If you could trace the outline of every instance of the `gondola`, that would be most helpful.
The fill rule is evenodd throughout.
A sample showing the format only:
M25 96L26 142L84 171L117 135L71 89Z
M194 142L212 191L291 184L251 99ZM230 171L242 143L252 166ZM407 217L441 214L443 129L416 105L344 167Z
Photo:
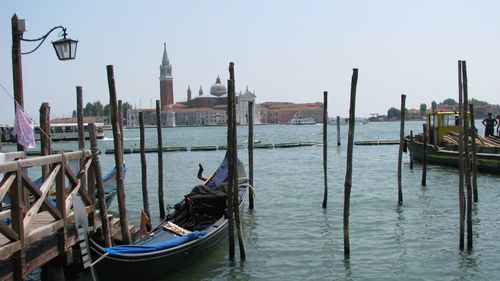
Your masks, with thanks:
M226 215L227 208L226 204L227 194L227 159L226 157L215 173L201 185L194 187L191 192L186 195L184 199L175 205L175 211L171 214L150 232L130 245L122 245L106 248L101 246L90 238L90 251L95 264L94 269L99 280L155 280L168 275L182 268L195 263L204 256L210 253L225 240L228 233L228 221ZM238 160L238 176L239 208L242 209L248 183L243 165Z

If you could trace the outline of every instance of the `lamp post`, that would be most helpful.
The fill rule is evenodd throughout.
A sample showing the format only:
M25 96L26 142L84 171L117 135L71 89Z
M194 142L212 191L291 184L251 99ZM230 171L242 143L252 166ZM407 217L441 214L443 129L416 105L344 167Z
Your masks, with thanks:
M24 108L22 72L22 55L33 53L40 47L51 32L58 29L62 30L62 39L52 42L53 45L59 60L70 60L74 59L76 55L77 45L78 41L66 38L67 35L65 26L57 26L48 31L44 36L36 39L27 39L23 38L23 34L26 30L25 19L18 19L17 15L14 14L11 21L12 27L12 58L13 80L14 99L15 97L14 109L16 113L17 104ZM31 51L24 53L21 52L21 41L34 42L39 42L39 44ZM17 146L18 151L24 150L24 147L18 143Z

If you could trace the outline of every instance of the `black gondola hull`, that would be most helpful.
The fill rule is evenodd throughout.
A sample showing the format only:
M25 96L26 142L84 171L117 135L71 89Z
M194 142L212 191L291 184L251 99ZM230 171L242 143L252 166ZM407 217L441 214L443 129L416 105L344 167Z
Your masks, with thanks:
M223 217L205 229L208 232L203 236L184 244L171 248L150 253L136 254L107 255L95 264L94 268L100 281L115 280L125 281L128 280L135 280L150 281L159 279L188 266L194 264L204 257L213 252L216 248L222 244L226 244L228 232L228 222L227 218ZM95 262L106 253L105 249L92 240L90 242L92 258ZM240 186L240 210L243 210L243 204L246 192L246 186ZM166 230L159 229L166 232L158 235L167 235Z

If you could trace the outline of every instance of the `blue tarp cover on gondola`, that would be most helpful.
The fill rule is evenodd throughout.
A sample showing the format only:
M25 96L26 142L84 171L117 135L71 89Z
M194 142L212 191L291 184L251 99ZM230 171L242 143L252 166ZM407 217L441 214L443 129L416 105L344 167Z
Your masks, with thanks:
M195 231L188 234L188 235L172 239L163 242L144 245L120 245L112 247L106 248L105 249L106 252L112 255L131 254L139 254L152 252L166 249L181 245L197 238L205 235L207 231Z

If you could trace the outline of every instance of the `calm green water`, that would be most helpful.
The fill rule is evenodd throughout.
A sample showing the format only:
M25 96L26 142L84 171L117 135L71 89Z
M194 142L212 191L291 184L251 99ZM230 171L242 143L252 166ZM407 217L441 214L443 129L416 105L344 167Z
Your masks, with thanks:
M342 226L347 127L341 127L342 146L336 146L336 127L329 126L328 180L329 190L328 209L322 210L323 190L322 146L309 147L254 150L254 166L255 210L243 212L244 231L247 261L232 264L228 261L227 246L223 246L200 262L165 279L170 280L498 280L500 255L500 176L479 174L479 201L473 209L474 250L468 254L458 252L458 177L456 169L437 166L428 166L426 187L421 186L421 167L417 162L413 170L409 170L409 158L405 154L403 160L403 186L404 202L401 207L397 207L397 145L383 146L354 146L354 155L350 223L351 260L344 260ZM224 151L206 152L174 152L164 154L165 199L168 204L175 204L191 188L200 182L196 178L199 163L203 164L207 174L218 166L224 155ZM164 146L223 145L226 139L226 129L222 127L199 128L167 128L163 130ZM304 141L322 141L322 126L280 126L255 126L255 138L265 143ZM124 158L129 168L126 180L126 199L129 212L129 222L138 225L141 205L140 154L127 154ZM390 140L399 138L399 123L370 123L356 126L355 140ZM151 213L159 215L157 204L157 154L147 154ZM139 131L125 129L125 147L139 147ZM103 171L114 166L113 156L102 154ZM148 146L156 146L156 129L147 129ZM421 122L407 122L406 131L421 132ZM102 149L112 148L111 131L108 138L98 143ZM240 144L247 138L247 127L238 127ZM239 149L239 158L247 164L247 149ZM66 147L76 145L67 142L59 146ZM110 209L117 210L116 201ZM86 275L79 280L91 280Z

